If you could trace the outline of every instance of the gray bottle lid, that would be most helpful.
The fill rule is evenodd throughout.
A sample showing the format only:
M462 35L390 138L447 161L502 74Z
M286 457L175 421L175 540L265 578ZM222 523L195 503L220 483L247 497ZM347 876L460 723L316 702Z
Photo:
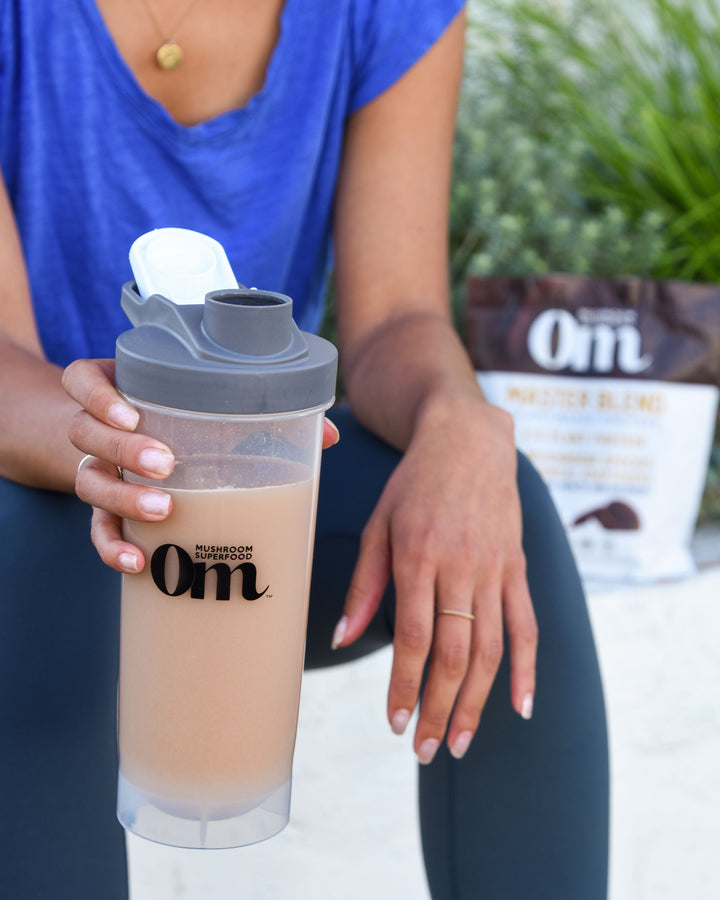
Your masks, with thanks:
M329 405L334 398L337 367L337 351L329 341L299 330L292 317L292 300L286 295L241 286L207 292L203 302L179 304L157 292L143 298L134 281L123 286L121 304L134 327L119 336L116 343L116 384L123 393L143 401L173 408L206 413L250 415L280 413Z

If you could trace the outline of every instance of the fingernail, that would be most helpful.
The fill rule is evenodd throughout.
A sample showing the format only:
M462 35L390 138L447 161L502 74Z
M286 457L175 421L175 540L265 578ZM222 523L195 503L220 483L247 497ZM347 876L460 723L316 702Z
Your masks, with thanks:
M160 515L167 515L170 507L170 495L154 491L141 494L138 500L138 505L141 510L147 514Z
M133 430L137 425L139 418L137 410L123 403L115 402L108 407L107 414L111 422L117 426L127 430Z
M347 631L348 620L346 616L343 616L338 622L333 633L331 645L331 649L335 649L342 643Z
M147 471L159 475L168 475L173 471L174 458L172 454L167 451L154 448L147 448L140 453L139 460L143 468Z
M333 446L339 442L340 438L340 434L338 429L336 425L329 419L325 419L325 423L330 426L335 435L335 438L331 446Z
M464 731L459 734L449 749L452 756L457 759L461 759L466 754L473 737L473 732L469 731Z
M128 552L121 552L118 557L118 563L124 570L134 572L138 571L138 559L136 555Z
M522 701L521 712L522 719L529 720L532 718L533 713L534 699L532 694L526 694Z
M428 739L422 742L417 752L417 758L421 764L426 765L432 761L436 753L439 746L439 741L435 739Z
M391 728L394 734L398 735L402 735L406 729L412 713L406 709L398 709L393 715L391 719Z

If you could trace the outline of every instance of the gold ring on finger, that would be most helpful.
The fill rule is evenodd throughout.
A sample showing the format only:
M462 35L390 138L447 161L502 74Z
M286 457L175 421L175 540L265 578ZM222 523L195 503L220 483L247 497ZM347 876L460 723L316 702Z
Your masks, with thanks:
M462 611L447 609L435 609L435 616L444 615L449 615L464 618L470 621L474 621L476 616L471 613Z

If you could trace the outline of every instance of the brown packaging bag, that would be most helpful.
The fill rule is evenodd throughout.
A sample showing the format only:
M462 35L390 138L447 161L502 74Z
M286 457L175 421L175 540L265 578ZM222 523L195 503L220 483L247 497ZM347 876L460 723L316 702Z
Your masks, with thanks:
M545 478L566 527L582 575L589 581L643 582L686 575L695 570L689 548L697 518L717 418L720 353L720 286L631 278L599 279L557 274L537 278L475 277L468 280L465 313L465 342L488 400L508 410L514 416L518 446L531 458Z

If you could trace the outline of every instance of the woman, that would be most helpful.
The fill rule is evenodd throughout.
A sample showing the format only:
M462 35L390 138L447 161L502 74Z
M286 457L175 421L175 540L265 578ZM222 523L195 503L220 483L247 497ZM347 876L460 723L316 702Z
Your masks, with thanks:
M69 11L49 2L3 0L0 159L7 188L0 217L4 294L0 310L0 386L5 424L0 440L5 545L13 560L4 593L3 714L9 737L4 747L5 808L23 810L3 838L9 852L0 883L4 896L125 897L122 833L112 820L114 772L114 696L117 571L134 572L146 563L139 550L121 539L119 515L155 522L172 512L160 479L172 469L172 450L134 432L134 413L114 391L111 362L79 362L62 371L74 359L112 357L115 336L127 326L116 302L120 284L128 278L126 251L139 233L168 224L192 228L221 240L240 281L292 295L299 326L316 328L330 259L334 261L341 361L350 411L333 412L344 438L324 459L308 640L308 665L340 661L394 641L387 716L394 731L403 732L423 690L413 744L421 767L421 820L429 883L436 898L601 898L606 891L607 773L602 694L582 592L558 519L535 472L515 453L511 420L485 402L448 316L446 227L454 112L461 70L464 21L460 0L270 0L194 0L181 9L169 0L79 0ZM107 569L90 556L82 507L71 494L93 505L92 540ZM118 480L116 465L159 480L155 491ZM31 549L52 562L36 572ZM537 622L541 633L536 697ZM83 453L97 457L77 470Z

